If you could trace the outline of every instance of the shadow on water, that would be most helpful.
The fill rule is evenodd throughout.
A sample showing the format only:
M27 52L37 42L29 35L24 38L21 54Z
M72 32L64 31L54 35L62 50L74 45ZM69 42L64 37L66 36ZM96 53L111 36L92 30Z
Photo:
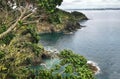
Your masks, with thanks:
M45 46L48 45L49 42L50 44L55 44L56 42L65 35L63 33L45 33L45 34L40 34L40 36L41 38L40 38L40 43L42 43L43 45L45 45ZM47 43L47 44L46 44Z
M69 42L72 42L72 39L69 39L69 38L74 38L75 32L72 32L67 34L63 34L63 33L45 33L45 34L40 34L40 41L39 41L40 44L44 45L46 48L47 46L51 46L54 47L55 46L55 48L57 48L59 50L59 46L58 47L56 47L56 45L59 45L58 43L60 42L63 42L61 44L63 44L63 45L68 45ZM62 46L60 45L60 49ZM61 40L63 40L61 41ZM67 42L66 41L67 41ZM64 46L63 46L64 47ZM63 48L62 48L63 49ZM64 49L65 49L65 48Z

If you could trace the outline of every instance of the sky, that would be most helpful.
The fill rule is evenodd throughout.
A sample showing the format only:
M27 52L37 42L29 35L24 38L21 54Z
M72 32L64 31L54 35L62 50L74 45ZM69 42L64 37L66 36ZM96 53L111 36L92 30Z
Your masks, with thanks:
M59 7L62 9L80 9L93 8L120 8L120 0L63 0L63 2L61 6Z

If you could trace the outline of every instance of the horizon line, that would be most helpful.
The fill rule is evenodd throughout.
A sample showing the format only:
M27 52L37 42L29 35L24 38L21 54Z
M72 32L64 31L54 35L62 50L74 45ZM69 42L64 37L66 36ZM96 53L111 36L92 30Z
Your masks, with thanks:
M120 10L120 8L81 8L79 9L63 9L66 10Z

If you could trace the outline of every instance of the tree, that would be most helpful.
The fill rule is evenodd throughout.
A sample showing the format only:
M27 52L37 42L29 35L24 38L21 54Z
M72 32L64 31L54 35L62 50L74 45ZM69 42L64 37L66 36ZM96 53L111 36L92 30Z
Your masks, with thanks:
M0 45L0 78L3 79L94 79L92 73L88 68L86 62L88 61L82 56L80 56L72 53L74 52L67 50L62 51L58 56L60 56L61 60L59 64L57 65L52 69L44 69L42 70L31 68L37 64L40 64L42 57L42 53L44 55L48 52L44 50L43 47L37 45L37 43L34 39L34 43L28 40L27 42L23 40L27 40L26 39L22 39L22 41L21 42L21 38L27 37L27 34L26 37L24 33L24 35L22 35L23 31L19 37L19 35L14 38L9 45ZM45 10L45 12L50 13L51 13L55 12L56 8L56 6L58 6L61 4L62 0L0 0L0 39L1 39L10 33L16 31L16 29L20 29L17 31L21 31L21 28L26 26L23 25L29 24L28 25L32 23L36 24L39 22L39 18L42 16L37 16L37 18L36 19L36 15L39 10ZM28 39L32 40L29 37L36 38L37 34L35 31L35 29L31 26L29 29L29 30ZM28 28L23 28L24 31L28 30ZM63 67L65 68L61 71L61 67L62 69ZM59 69L61 72L59 74ZM3 28L1 31L1 27ZM29 36L30 33L31 36Z
M1 7L0 5L0 7L1 13L5 15L5 16L1 18L6 19L2 21L1 20L1 24L6 24L8 27L8 29L2 33L0 35L0 39L7 35L9 33L15 28L17 28L17 26L20 22L20 24L26 23L24 24L28 23L26 24L33 23L38 23L39 21L39 19L37 19L34 21L27 21L29 20L25 21L28 17L29 17L37 12L37 9L41 9L40 8L44 9L49 12L49 13L54 12L55 8L61 4L63 0L0 0ZM8 18L9 16L10 13L13 17L10 18L13 18L9 20ZM18 13L16 14L12 13L14 12Z

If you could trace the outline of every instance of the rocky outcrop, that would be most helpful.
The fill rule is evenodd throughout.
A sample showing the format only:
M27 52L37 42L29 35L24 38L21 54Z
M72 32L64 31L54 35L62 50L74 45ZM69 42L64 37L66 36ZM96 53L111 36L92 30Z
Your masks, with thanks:
M88 18L82 13L76 11L69 13L71 12L62 11L64 10L57 9L55 13L56 14L50 14L45 16L47 16L44 22L44 17L40 22L37 27L38 28L38 32L41 33L50 33L54 32L59 33L67 33L75 31L78 29L82 28L82 27L79 22L83 20L88 20Z
M85 14L84 14L80 12L75 11L70 13L75 16L75 18L79 21L84 20L88 20L88 19Z
M95 74L99 74L100 72L100 68L99 67L95 62L91 61L87 61L88 66L91 71Z

